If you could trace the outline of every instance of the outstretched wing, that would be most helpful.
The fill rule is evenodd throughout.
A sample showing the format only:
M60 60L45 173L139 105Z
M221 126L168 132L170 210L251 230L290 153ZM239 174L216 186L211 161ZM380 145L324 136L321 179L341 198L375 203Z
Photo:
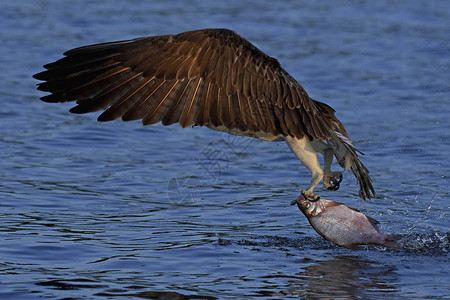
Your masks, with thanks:
M38 85L38 89L52 93L40 99L49 102L77 101L77 105L70 110L74 113L85 113L100 110L106 110L98 117L98 121L107 121L119 118L126 120L142 119L144 125L161 122L165 125L179 122L182 127L197 125L223 126L230 130L235 129L242 131L270 133L274 135L294 136L300 138L306 136L310 139L328 139L336 126L333 108L311 99L304 90L280 65L277 60L266 55L238 34L227 29L206 29L187 32L176 35L159 36L86 46L67 51L64 58L44 66L47 70L33 76L37 79L46 81Z

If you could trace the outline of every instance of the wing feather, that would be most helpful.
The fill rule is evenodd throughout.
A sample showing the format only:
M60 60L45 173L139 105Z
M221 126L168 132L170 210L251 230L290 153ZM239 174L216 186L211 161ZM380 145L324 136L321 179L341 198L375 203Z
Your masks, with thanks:
M230 99L226 92L226 88L221 88L223 89L219 89L219 101L218 112L220 120L220 124L228 128L233 128L232 124L233 120L231 119L230 110L231 109L230 104Z
M171 98L170 105L164 115L161 121L163 125L170 125L176 123L179 119L183 108L190 90L192 86L192 80L184 80L178 89L178 92Z
M220 122L218 110L219 100L219 93L220 93L219 89L216 84L212 84L211 86L210 95L209 112L208 114L209 120L213 126L217 127L221 125Z
M198 103L202 90L203 82L203 78L201 77L195 80L192 87L189 92L189 94L187 97L185 105L179 120L180 126L184 128L186 127L195 125L195 116Z
M247 97L246 97L242 94L238 92L236 94L237 100L239 104L239 115L242 116L242 120L245 125L246 129L251 130L249 131L257 132L258 130L256 123L253 119L253 113L252 111Z
M151 101L151 99L155 99L155 95L159 95L158 91L162 90L166 86L170 84L164 80L160 79L154 79L145 90L143 96L131 106L131 108L121 117L125 121L143 119L152 105L155 101Z
M205 79L205 83L201 92L196 120L196 122L199 126L203 126L208 124L210 121L209 117L211 98L210 92L211 90L211 84L208 79Z
M130 73L129 75L107 89L104 90L92 98L83 99L76 102L78 105L69 110L74 113L81 113L92 112L100 110L105 109L112 103L113 103L119 99L124 95L138 83L140 74L134 74Z
M112 105L98 117L98 121L109 121L114 120L121 117L138 101L144 96L149 87L154 82L155 76L150 78L144 79L139 82L139 85L134 88L129 90L127 94L118 101L117 101Z
M176 80L175 82L164 82L146 101L148 109L143 110L146 112L144 117L142 119L143 124L146 125L153 124L159 122L162 118L165 112L171 101L178 91L184 87L186 80L181 81Z
M238 34L227 29L204 29L173 35L160 36L86 46L67 51L64 58L44 66L48 69L33 76L42 81L37 88L51 93L41 99L50 102L77 101L78 105L71 112L83 113L101 109L106 110L99 117L100 122L120 118L124 120L143 119L143 124L151 124L161 121L166 125L179 122L181 126L202 125L224 126L230 130L235 128L255 132L266 132L275 135L307 136L311 139L327 139L336 128L334 113L310 98L304 90L280 65L277 60L268 56Z

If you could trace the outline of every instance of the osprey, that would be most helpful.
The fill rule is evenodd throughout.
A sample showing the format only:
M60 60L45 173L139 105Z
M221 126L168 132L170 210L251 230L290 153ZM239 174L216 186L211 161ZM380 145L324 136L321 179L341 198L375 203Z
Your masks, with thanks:
M309 197L317 200L320 196L313 193L314 188L323 180L324 187L331 190L337 190L342 179L342 173L330 171L334 155L342 168L352 171L360 186L359 196L363 199L376 196L368 170L360 160L358 154L341 122L335 116L335 111L328 105L310 98L301 85L284 70L276 59L265 54L237 33L226 29L203 29L173 35L155 36L86 46L67 51L62 59L44 66L46 70L32 76L44 82L38 84L38 90L52 93L41 98L44 102L59 102L76 101L77 105L69 111L76 113L85 113L102 110L98 121L108 121L120 118L126 121L141 119L144 125L161 122L164 126L179 122L181 127L202 126L236 135L248 136L267 141L278 141L285 140L298 159L311 171L312 177L309 187L302 192ZM324 156L324 169L319 162L317 152Z

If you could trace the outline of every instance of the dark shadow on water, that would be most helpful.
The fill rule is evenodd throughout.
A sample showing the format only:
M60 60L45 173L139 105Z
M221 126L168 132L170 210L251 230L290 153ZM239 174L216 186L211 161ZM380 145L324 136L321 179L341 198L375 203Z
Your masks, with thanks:
M117 297L120 298L133 298L156 299L177 300L200 299L214 300L218 298L213 296L195 295L187 295L176 292L168 291L145 291L145 288L140 286L129 286L124 289L109 289L107 285L100 284L99 282L93 280L81 278L74 278L76 279L58 280L50 280L36 283L39 286L43 286L58 290L64 290L68 291L73 290L88 289L92 290L99 289L104 289L105 291L94 294L95 296L109 298Z
M68 290L89 289L106 288L107 286L100 283L96 281L90 279L80 278L73 278L75 279L59 280L52 280L44 281L36 283L37 284L35 285L48 287L60 290Z
M186 295L175 292L169 292L147 291L135 293L102 293L96 294L96 296L113 297L113 296L123 298L134 297L148 299L154 299L175 300L181 300L198 299L202 299L213 300L218 298L212 296L192 295Z

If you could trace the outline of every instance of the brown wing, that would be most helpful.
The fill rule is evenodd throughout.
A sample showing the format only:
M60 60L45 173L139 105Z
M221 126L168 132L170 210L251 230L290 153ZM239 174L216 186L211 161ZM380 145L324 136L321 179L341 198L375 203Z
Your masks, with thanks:
M85 113L100 110L106 110L98 117L98 121L107 121L119 118L126 120L142 119L145 125L161 122L165 125L179 122L182 127L201 125L224 126L229 129L295 136L299 138L306 136L311 139L327 139L335 126L334 109L311 99L304 90L280 65L277 60L266 55L235 32L224 29L206 29L187 32L176 35L159 36L80 47L64 53L64 58L44 66L47 70L33 76L46 82L38 84L38 89L52 93L40 99L49 102L77 101L77 105L70 110L74 113Z

